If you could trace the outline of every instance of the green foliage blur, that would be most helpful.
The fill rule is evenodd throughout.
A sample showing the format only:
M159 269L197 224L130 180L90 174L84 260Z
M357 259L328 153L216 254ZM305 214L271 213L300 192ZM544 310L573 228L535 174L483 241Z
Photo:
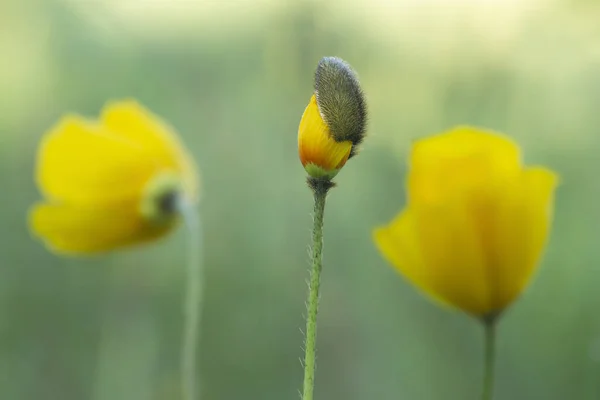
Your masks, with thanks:
M205 315L199 352L204 400L298 400L302 379L301 363L312 202L297 154L297 126L311 95L314 69L322 55L344 57L358 71L370 110L369 135L359 156L351 160L337 177L327 205L315 399L324 400L454 400L477 399L482 375L482 328L476 322L459 313L438 308L421 295L383 260L372 243L371 229L391 219L403 206L406 155L412 139L466 123L506 132L522 145L527 163L548 165L561 174L552 239L533 285L502 319L499 332L496 399L501 400L600 400L600 157L600 5L595 1L537 0L261 1L107 0L2 0L0 9L0 400L177 400L185 261L185 231L181 229L156 244L88 259L63 259L48 252L27 230L27 209L40 198L33 176L38 140L66 111L94 117L107 100L134 97L175 126L201 167L203 192L201 211L206 237L206 286Z

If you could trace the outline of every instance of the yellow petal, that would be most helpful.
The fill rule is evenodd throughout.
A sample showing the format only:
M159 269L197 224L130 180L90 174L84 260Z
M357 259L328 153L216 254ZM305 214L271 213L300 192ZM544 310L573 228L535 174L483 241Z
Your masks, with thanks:
M414 224L414 219L408 210L403 210L390 224L375 229L373 233L373 238L379 250L390 264L391 264L412 283L442 304L447 305L447 301L439 296L439 294L431 290L430 286L431 278L431 271L427 269L424 263L419 242Z
M38 151L37 170L37 181L45 195L51 199L70 203L91 204L112 203L139 196L148 180L164 167L140 148L137 144L125 138L113 135L103 127L77 116L66 116L44 138Z
M177 138L172 132L172 128L168 127L165 123L152 113L134 100L111 101L103 108L100 119L100 124L106 128L115 135L125 138L151 154L164 165L168 165L174 168L178 165L178 160L182 147Z
M147 157L153 159L163 167L172 169L181 174L188 196L196 197L198 183L197 169L191 157L176 135L175 130L164 121L134 100L122 100L108 103L103 109L101 117L101 124L115 135L125 138L139 146Z
M123 205L119 207L105 208L83 207L42 204L38 204L31 209L29 222L33 232L44 240L49 248L56 252L75 255L91 254L108 251L131 245L143 243L161 237L170 230L173 224L153 225L142 219L136 209L137 204Z
M482 256L477 247L473 247L474 233L466 223L465 213L459 213L446 207L426 210L405 210L386 227L375 230L375 240L380 250L388 260L393 265L410 281L437 302L455 307L476 315L486 313L490 307L484 273Z
M410 170L408 182L409 190L409 202L416 201L439 202L483 185L498 184L512 180L520 173L521 165L519 148L516 144L503 135L471 127L464 126L455 128L446 132L416 141L413 146L410 161Z
M483 249L481 248L477 229L464 203L459 200L437 205L419 204L414 206L415 224L421 250L424 255L425 264L431 275L430 282L430 291L436 292L454 306L474 315L486 314L492 308Z
M495 286L494 307L501 310L517 298L527 285L538 265L549 234L553 211L554 194L558 181L556 174L549 170L541 167L533 167L525 170L517 182L511 190L507 190L504 200L497 210L494 238L494 261L491 267L491 272L494 277Z
M350 154L352 147L352 142L348 141L341 142L337 142L333 139L327 126L322 118L317 105L315 96L314 94L305 110L300 123L298 133L298 138L299 154L302 164L306 167L312 164L327 172L338 170L344 165Z
M459 159L469 158L475 155L485 155L491 158L492 164L496 164L500 168L507 168L511 169L520 166L520 153L519 148L513 141L503 134L471 126L459 126L450 130L418 140L413 143L410 162L413 169L425 168L438 168L446 166L448 162Z

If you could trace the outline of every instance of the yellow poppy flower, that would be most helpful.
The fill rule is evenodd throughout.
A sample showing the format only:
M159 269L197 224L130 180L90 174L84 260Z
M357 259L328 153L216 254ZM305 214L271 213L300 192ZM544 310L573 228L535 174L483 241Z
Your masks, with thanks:
M74 115L66 115L45 135L38 150L36 172L36 181L46 200L32 208L29 219L31 230L53 250L60 253L87 254L107 251L156 239L170 231L179 220L177 207L179 201L196 202L198 194L196 168L192 159L169 126L132 99L107 104L97 121Z
M302 116L298 132L298 140L299 156L302 164L310 175L314 177L328 177L333 178L345 164L350 155L352 147L352 141L347 141L337 142L332 136L329 128L321 116L317 103L315 94L313 95Z
M450 131L417 141L412 148L407 186L407 207L386 226L374 230L374 241L386 259L410 281L433 298L480 318L500 313L520 295L533 275L548 237L552 218L554 194L558 179L555 173L543 167L523 167L518 146L502 135L470 127L458 127Z

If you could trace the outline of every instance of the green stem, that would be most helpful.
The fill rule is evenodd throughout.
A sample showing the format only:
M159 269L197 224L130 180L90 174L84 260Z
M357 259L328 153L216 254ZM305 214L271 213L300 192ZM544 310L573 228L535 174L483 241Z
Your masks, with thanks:
M327 192L333 185L329 180L309 178L309 186L313 189L314 195L314 222L312 236L312 266L310 276L308 303L308 312L306 326L305 355L304 362L304 379L302 400L312 400L314 387L316 356L316 338L318 306L319 300L320 277L322 266L323 234L323 224L324 214Z
M202 250L202 237L201 226L197 212L190 204L185 204L180 208L188 228L189 241L188 246L188 260L186 281L187 285L185 294L184 309L184 324L181 354L182 399L187 400L198 400L196 384L197 376L196 366L197 346L199 339L199 327L201 320L203 288L202 263L201 254Z
M495 350L495 343L496 329L495 318L484 320L485 340L484 365L484 374L483 383L482 400L492 400L493 396L494 380Z

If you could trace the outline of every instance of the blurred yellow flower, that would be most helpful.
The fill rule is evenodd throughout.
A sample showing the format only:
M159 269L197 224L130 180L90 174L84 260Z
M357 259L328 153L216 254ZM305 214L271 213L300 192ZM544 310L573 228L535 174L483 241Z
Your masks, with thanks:
M74 115L66 115L44 137L37 153L36 181L45 198L44 202L34 206L30 212L29 221L32 231L44 240L48 247L59 253L85 254L101 252L149 241L161 237L173 228L179 220L178 207L180 201L196 202L198 194L196 168L192 159L169 126L133 100L107 103L98 120L90 120Z
M479 317L491 316L500 312L515 300L525 288L535 270L548 237L552 218L554 194L558 179L554 171L541 167L523 167L518 146L504 136L470 127L458 127L449 131L417 141L412 148L407 186L407 206L391 223L374 231L374 239L383 256L414 284L435 299Z
M317 103L315 94L313 95L301 119L298 132L298 138L299 156L302 164L310 175L314 177L332 177L336 175L346 162L351 154L352 144L350 140L338 142L332 136L329 128L321 116Z

